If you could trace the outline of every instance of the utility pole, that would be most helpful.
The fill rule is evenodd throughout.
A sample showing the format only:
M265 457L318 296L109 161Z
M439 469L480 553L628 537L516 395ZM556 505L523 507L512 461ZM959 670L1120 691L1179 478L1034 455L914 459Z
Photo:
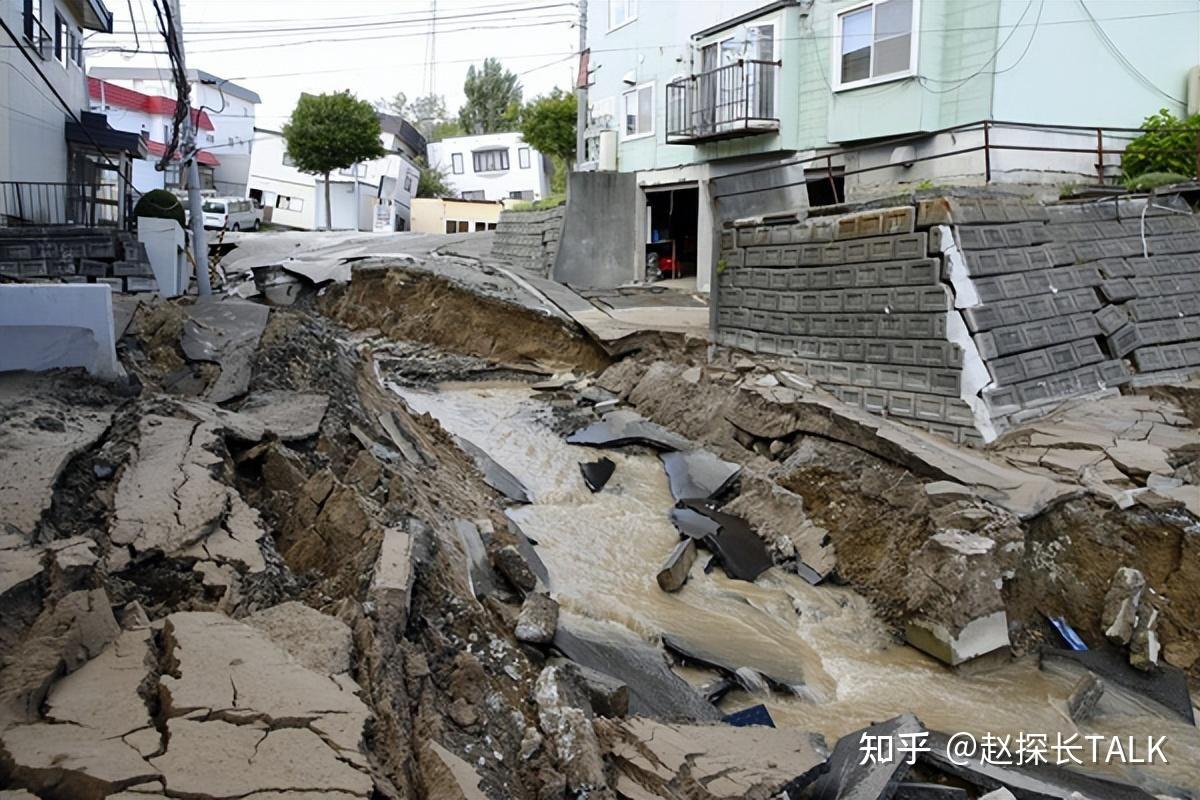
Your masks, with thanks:
M203 222L202 202L198 161L196 157L196 129L191 111L190 98L191 89L190 79L185 87L177 87L177 93L188 97L188 107L182 135L182 153L187 162L189 208L191 217L192 239L192 251L195 268L198 292L201 297L211 296L212 290L209 276L206 237ZM165 0L171 3L180 71L187 77L180 0Z
M576 122L577 130L576 155L575 161L576 167L586 159L586 139L585 130L588 119L587 101L588 97L588 69L583 66L584 53L587 49L587 16L588 0L579 0L580 8L579 33L579 65L576 90L577 108L577 118Z

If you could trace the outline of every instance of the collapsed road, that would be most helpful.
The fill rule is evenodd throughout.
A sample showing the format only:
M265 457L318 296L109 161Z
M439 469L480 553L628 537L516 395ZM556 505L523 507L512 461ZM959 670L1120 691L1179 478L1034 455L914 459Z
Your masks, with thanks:
M379 255L349 271L349 284L304 289L290 309L233 299L218 314L185 300L140 302L120 347L122 363L138 382L108 385L71 371L0 377L0 494L6 507L0 592L0 788L11 798L458 798L967 797L1193 797L1200 793L1200 747L1191 698L1200 675L1198 522L1186 492L1198 483L1197 383L1070 404L982 451L953 445L838 402L780 364L654 333L619 358L494 273L480 278L478 262L411 247L403 259ZM1048 769L948 763L945 738L954 734L1163 737L1164 764L1099 763ZM861 764L863 736L927 733L930 750L911 763ZM1071 655L1046 617L1060 618L1090 646L1086 656ZM1161 447L1140 437L1135 425L1150 418L1172 434ZM1104 442L1087 421L1122 420Z

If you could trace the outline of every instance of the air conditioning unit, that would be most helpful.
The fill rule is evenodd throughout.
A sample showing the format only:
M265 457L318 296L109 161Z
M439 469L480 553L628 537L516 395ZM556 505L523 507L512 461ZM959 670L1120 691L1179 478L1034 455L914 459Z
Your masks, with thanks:
M602 171L615 171L617 168L617 131L612 129L606 129L599 132L599 169Z

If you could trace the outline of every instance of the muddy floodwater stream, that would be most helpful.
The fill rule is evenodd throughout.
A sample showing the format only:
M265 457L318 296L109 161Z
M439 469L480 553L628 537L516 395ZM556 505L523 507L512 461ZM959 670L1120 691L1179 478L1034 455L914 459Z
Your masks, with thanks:
M1167 764L1150 767L1102 766L1101 770L1132 780L1139 774L1145 787L1163 791L1172 786L1200 792L1200 736L1195 728L1158 717L1097 717L1077 727L1064 710L1073 682L1040 670L1033 656L990 667L954 671L894 639L864 598L848 587L813 586L775 566L752 583L728 579L719 567L705 574L708 554L702 550L683 589L667 594L656 583L655 574L680 536L667 517L673 504L663 466L655 454L637 447L607 450L568 445L553 428L552 408L520 383L446 384L431 392L390 385L416 413L430 413L446 430L475 444L524 483L533 502L510 509L509 515L533 541L549 572L551 592L571 625L599 632L607 626L621 626L652 642L665 634L801 687L797 693L778 691L765 696L733 691L719 703L727 713L763 701L777 724L821 732L831 743L846 733L904 712L913 712L929 729L1003 735L1069 733L1166 737ZM584 484L578 464L604 455L616 462L615 474L601 492L593 494ZM693 684L711 681L715 674L689 667L678 672Z

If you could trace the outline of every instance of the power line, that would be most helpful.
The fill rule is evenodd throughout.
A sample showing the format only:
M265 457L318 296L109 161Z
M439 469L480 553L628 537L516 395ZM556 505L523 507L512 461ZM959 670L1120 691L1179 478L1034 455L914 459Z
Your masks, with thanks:
M1154 82L1136 68L1125 56L1107 34L1088 8L1084 0L1078 0L1079 5L1087 16L1093 28L1112 55L1133 75L1137 78L1148 88L1176 103L1186 105L1186 101L1176 97L1158 87Z
M918 81L924 90L932 94L945 94L959 90L974 78L986 72L990 75L1002 74L1015 68L1026 56L1036 35L1045 5L1045 0L1040 0L1039 6L1032 31L1020 56L1010 65L1003 70L987 70L988 65L996 62L1000 53L1012 38L1018 28L1014 25L1013 29L987 60L972 74L955 82L953 86L940 89L931 89L923 84L925 80L942 83L952 83L948 81L918 76ZM1032 4L1034 0L1030 0L1023 12L1020 19L1024 18Z

